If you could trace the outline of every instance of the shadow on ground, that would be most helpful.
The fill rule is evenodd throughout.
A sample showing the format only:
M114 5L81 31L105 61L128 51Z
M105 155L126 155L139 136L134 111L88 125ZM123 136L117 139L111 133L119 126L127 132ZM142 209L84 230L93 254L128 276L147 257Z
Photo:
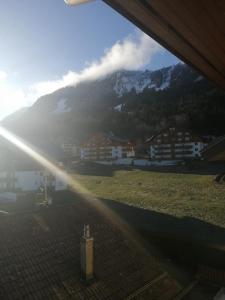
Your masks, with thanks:
M158 166L146 168L142 168L142 170L150 171L154 172L167 173L186 174L205 175L217 175L224 172L225 170L225 163L223 162L217 162L197 161L189 161L191 162L186 162L185 165L179 164L175 166Z
M107 199L100 199L104 204L112 210L139 233L149 245L155 245L162 252L164 257L168 257L180 264L189 265L192 269L196 269L200 265L206 265L214 268L225 269L225 228L217 226L195 218L189 217L183 217L181 218L151 210L139 208L122 203ZM70 202L75 201L80 197L74 193L70 192L57 193L54 198L57 201L54 203L65 203L65 199Z
M130 171L139 169L147 172L149 171L153 172L168 173L185 174L208 175L217 175L225 171L225 162L216 162L196 161L188 162L184 165L170 166L153 166L149 167L118 165L106 165L93 162L83 161L78 161L71 166L72 171L74 171L78 174L82 175L97 176L107 176L112 177L115 171L122 170Z
M166 214L144 209L138 208L106 199L101 199L104 203L120 216L124 220L136 229L144 238L158 246L165 254L165 256L178 260L182 263L187 263L196 268L199 264L206 265L217 268L225 268L225 228L220 227L194 218L188 217L179 218Z
M82 175L97 176L104 176L111 177L113 176L115 171L119 170L123 170L132 171L133 169L133 167L132 166L112 165L108 165L92 162L82 161L81 161L74 163L71 168L73 172L74 171L78 174Z
M112 167L107 165L100 164L93 162L86 162L81 161L74 163L71 168L74 171L78 174L82 175L101 176L107 176L112 177L114 173L114 171Z

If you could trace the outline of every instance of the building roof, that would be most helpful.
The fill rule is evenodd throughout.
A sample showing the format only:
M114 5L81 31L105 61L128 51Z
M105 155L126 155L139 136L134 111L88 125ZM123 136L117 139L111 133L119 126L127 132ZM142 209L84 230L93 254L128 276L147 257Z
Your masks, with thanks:
M208 1L202 1L191 0L187 1L173 0L122 0L103 0L108 4L136 25L183 61L193 66L225 90L225 2L220 0Z
M0 172L8 172L27 171L44 171L45 169L44 167L32 159L28 157L26 160L18 160L20 159L10 160L0 161Z
M191 138L191 142L195 141L198 142L203 141L202 137L192 134L189 130L183 129L172 127L169 127L165 128L161 130L156 134L147 139L146 142L147 143L151 144L151 143L155 142L155 139L159 137L158 136L164 133L169 133L171 134L179 132L184 133L188 132L190 134ZM177 135L176 136L177 138Z
M146 139L146 143L150 143L159 135L165 131L169 129L167 128L165 129L163 129L158 132L150 137Z
M202 152L202 156L207 160L214 161L225 160L225 136L223 136L216 139L216 140L211 143L205 148L204 148Z
M110 133L108 134L100 132L93 135L84 143L83 142L82 147L93 147L110 146L114 146L129 145L129 143L128 141L117 137Z
M93 299L117 299L157 299L164 300L173 298L179 291L177 283L167 274L163 272L155 260L149 255L143 256L115 225L111 224L85 202L78 200L69 204L61 205L55 205L37 212L24 213L0 216L0 234L1 238L0 249L0 299L7 299ZM80 240L84 224L90 224L91 234L94 238L94 279L92 283L86 284L80 280Z

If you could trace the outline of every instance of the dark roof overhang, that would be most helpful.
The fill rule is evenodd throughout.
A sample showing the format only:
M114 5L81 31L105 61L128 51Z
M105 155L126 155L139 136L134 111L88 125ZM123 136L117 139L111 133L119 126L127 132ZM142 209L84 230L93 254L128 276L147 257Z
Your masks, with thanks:
M182 60L191 65L203 74L217 85L225 89L225 1L219 0L188 0L190 1L172 0L103 0L105 2L136 25L146 33Z

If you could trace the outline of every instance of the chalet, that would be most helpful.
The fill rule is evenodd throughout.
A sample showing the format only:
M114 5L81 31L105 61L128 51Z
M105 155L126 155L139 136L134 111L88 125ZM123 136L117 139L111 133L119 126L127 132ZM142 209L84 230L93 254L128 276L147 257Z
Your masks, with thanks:
M101 133L94 135L85 143L81 146L81 159L86 160L97 161L114 160L122 158L133 157L134 157L134 150L133 146L130 142L117 138L116 137L112 135L108 135Z
M201 151L206 145L200 137L193 135L190 131L186 130L182 130L177 128L167 128L146 141L150 144L150 149L149 153L152 160L170 160L175 161L173 160L194 159L192 158L199 159L201 156Z

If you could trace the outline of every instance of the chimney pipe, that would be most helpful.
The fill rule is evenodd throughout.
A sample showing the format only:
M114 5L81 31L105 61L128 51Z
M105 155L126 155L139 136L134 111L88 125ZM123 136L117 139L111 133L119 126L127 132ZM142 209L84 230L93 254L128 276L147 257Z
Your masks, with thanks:
M94 241L93 237L90 236L90 230L89 225L84 225L83 235L81 239L81 275L83 280L88 281L92 279L93 277L94 269L93 265L94 259L93 255L94 253L93 249Z

